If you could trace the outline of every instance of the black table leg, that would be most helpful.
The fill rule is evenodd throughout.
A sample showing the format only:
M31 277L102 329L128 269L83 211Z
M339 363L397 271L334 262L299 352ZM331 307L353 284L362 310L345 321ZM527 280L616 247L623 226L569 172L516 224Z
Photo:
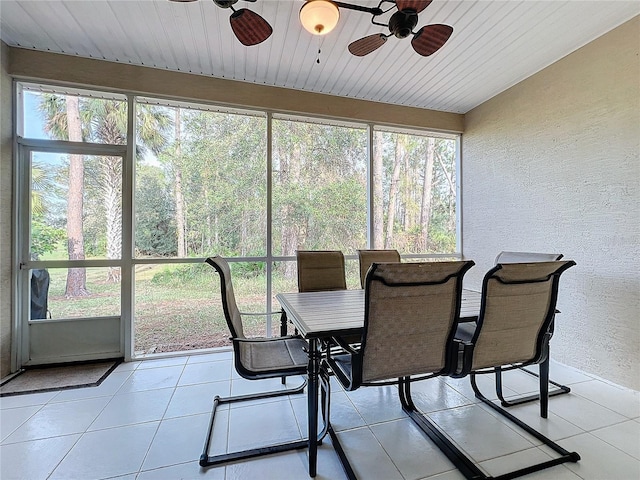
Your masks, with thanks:
M318 383L320 360L319 341L316 339L309 339L309 350L308 354L309 358L308 369L308 414L309 472L309 477L315 477L317 470L317 451L318 441L317 437L318 413Z

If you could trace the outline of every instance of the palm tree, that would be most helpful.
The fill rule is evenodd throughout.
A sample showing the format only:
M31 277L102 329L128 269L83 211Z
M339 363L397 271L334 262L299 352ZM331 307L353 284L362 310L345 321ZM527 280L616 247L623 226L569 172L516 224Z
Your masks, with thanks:
M99 180L103 193L106 221L106 246L108 259L117 259L121 257L122 243L122 162L120 157L108 157L101 157L100 164L101 176ZM121 101L94 99L87 99L82 110L84 124L89 125L86 140L109 144L125 144L127 135L127 104ZM147 148L156 153L167 144L167 130L170 126L171 118L159 108L149 105L142 104L137 106L138 134L137 155L142 155ZM107 281L116 283L120 281L120 268L110 267Z
M31 212L32 216L40 218L47 214L48 210L46 202L45 193L53 188L53 181L50 169L47 168L46 164L34 161L31 167Z
M56 187L52 170L45 162L39 162L34 159L31 166L31 210L30 256L31 260L39 260L41 255L53 251L58 243L67 237L66 232L59 228L46 224L46 218L50 211L47 193L55 191Z
M122 101L87 98L80 99L74 96L44 95L40 108L46 115L45 129L53 138L108 144L125 144L127 136L127 103ZM122 158L106 156L99 159L100 165L98 183L103 195L105 214L107 259L117 259L121 257L122 243ZM83 207L82 200L84 185L82 157L77 160L74 155L70 155L69 182L69 193L68 230L72 229L73 237L69 237L69 259L84 258L84 243L82 239L82 217ZM166 133L171 123L171 119L161 108L149 105L139 105L137 110L138 132L137 155L143 154L146 148L156 153L168 143ZM120 270L116 267L110 267L107 281L116 282L120 281ZM69 101L78 105L77 111L68 110ZM83 248L81 258L76 250L71 251L72 243L75 249ZM78 126L71 120L78 117ZM77 129L72 135L71 126ZM74 292L81 295L81 291Z
M82 216L83 210L84 170L84 159L82 155L69 155L69 162L67 216L67 223L68 255L70 260L81 260L85 258ZM78 142L82 141L82 128L80 118L79 97L71 96L62 97L54 95L43 95L40 110L46 114L45 131L52 137L58 139L65 139ZM86 289L86 272L84 268L70 268L68 271L65 292L66 297L84 296L89 293Z

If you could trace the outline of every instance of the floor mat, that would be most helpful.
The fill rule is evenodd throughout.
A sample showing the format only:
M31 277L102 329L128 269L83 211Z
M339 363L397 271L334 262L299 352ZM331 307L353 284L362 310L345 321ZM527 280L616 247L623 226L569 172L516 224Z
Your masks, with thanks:
M11 378L0 385L0 397L33 393L37 393L97 386L121 363L122 359L87 363L50 366L26 369L17 375Z

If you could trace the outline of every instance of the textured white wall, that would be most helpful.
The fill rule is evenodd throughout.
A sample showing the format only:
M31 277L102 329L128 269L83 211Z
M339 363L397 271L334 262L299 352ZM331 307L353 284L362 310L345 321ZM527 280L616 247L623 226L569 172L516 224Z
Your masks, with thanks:
M552 344L552 358L634 389L640 390L640 168L640 64L639 60L640 16L626 23L466 114L462 150L463 254L478 264L467 275L467 286L479 287L483 275L501 250L559 252L578 263L561 278L557 329Z
M12 189L12 143L11 110L12 95L11 90L11 79L7 73L8 47L0 41L0 180L0 378L6 376L10 371L11 326L12 322L11 315L11 260L12 256L11 243L12 228L11 205L12 199L11 195Z

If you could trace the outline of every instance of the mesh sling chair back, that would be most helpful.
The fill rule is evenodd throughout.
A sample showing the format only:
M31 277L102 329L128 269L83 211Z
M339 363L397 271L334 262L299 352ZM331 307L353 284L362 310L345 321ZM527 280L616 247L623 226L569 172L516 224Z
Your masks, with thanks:
M400 254L397 250L389 249L369 249L365 250L357 250L359 262L359 267L361 286L364 289L367 271L374 262L379 263L399 263L401 260Z
M295 253L297 258L298 288L299 292L310 292L344 290L347 290L346 279L344 254L340 251L321 251L299 250ZM353 336L346 339L351 343L356 343L360 341L359 336Z
M483 280L482 301L478 324L471 338L464 368L469 372L491 367L512 364L530 364L548 360L545 344L550 336L548 331L554 316L557 299L557 292L560 275L576 263L572 261L499 264L487 272Z
M343 290L347 288L346 283L344 254L340 251L319 251L297 250L296 255L297 260L298 288L299 292L310 292L334 290Z
M409 388L410 382L428 378L448 372L456 364L457 352L454 348L453 339L460 309L463 276L474 263L470 261L407 263L373 263L367 274L365 285L365 307L363 332L360 348L355 348L340 338L331 339L348 353L333 355L329 348L322 368L326 373L330 368L346 390L354 390L362 386L399 384L400 402L410 401ZM329 411L327 429L349 479L356 477L331 425ZM330 401L330 392L323 392L323 401ZM322 388L330 388L328 383Z
M547 262L560 260L564 254L554 253L522 252L518 251L502 251L497 256L494 264L520 263ZM503 394L503 381L501 372L496 372L496 394L500 400L502 405L506 407L539 400L539 395L524 395L517 397L511 397L508 401ZM555 387L549 391L549 396L554 396L571 392L570 387L559 383L549 379L549 383ZM538 378L539 374L524 367L520 370ZM553 319L549 329L550 334L553 335L555 320Z
M300 336L246 338L243 330L242 315L236 303L229 264L220 256L206 258L206 263L213 267L219 275L224 316L231 334L235 369L241 377L251 380L292 376L306 375L308 360L306 349L307 344ZM294 388L230 397L215 396L205 444L200 460L200 466L207 467L241 459L307 447L307 441L303 440L272 445L242 451L209 456L217 406L221 404L238 402L299 393L303 391L306 385L306 380L299 386Z

